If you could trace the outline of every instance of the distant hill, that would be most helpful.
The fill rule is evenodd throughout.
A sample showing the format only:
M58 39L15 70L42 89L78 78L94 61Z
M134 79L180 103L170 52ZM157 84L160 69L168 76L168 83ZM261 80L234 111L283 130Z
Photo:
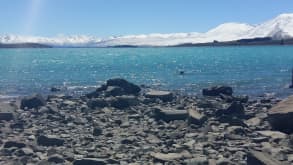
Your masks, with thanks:
M52 48L52 46L44 45L46 44L31 43L20 43L6 44L0 43L0 48Z

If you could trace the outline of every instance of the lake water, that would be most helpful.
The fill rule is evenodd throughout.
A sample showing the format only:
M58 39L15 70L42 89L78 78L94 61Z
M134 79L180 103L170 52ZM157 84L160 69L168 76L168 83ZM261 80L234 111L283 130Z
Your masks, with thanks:
M236 94L246 94L255 96L267 93L275 93L279 96L286 96L293 93L288 87L291 82L291 69L293 66L293 46L257 46L255 47L203 47L169 48L68 48L36 49L0 49L0 95L5 96L26 95L38 92L48 94L50 87L55 86L61 87L75 93L79 93L85 89L90 90L95 86L102 83L106 80L113 77L122 77L138 84L144 84L153 88L174 90L190 94L200 94L202 88L217 85L223 84L232 86ZM179 74L180 71L184 71L184 75Z

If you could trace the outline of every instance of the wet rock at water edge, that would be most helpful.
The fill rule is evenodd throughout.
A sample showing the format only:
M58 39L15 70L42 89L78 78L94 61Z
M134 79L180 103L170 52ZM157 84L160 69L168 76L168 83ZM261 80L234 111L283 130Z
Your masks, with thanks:
M108 79L106 83L107 87L112 86L116 86L122 88L126 94L138 95L141 90L141 88L139 86L127 81L127 80L120 78L114 78L112 79Z
M30 109L34 108L38 108L42 106L45 106L46 104L46 100L39 94L35 94L35 95L23 98L21 101L21 103L20 108L23 109L27 108Z
M145 95L146 98L150 98L159 99L166 102L174 100L173 99L173 94L171 92L167 91L161 91L154 90L147 92Z
M206 88L202 90L202 94L205 96L220 96L220 94L229 95L227 96L232 96L233 92L232 88L228 86L213 86L215 87L207 88Z
M217 115L221 116L222 115L229 115L233 116L234 115L239 116L240 114L240 116L245 114L245 107L239 102L235 101L226 109L218 110L217 113Z

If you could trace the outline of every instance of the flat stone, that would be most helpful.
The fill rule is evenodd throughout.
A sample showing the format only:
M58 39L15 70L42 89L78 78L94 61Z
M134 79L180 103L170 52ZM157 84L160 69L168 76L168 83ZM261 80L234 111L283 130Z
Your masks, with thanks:
M247 165L283 165L283 163L281 163L281 162L277 160L272 158L272 156L258 151L250 150L247 154Z
M38 145L47 146L61 146L63 145L65 141L62 139L58 138L55 136L50 135L46 136L42 135L38 137L37 140Z
M286 99L280 102L269 110L268 115L268 119L273 129L276 130L290 134L291 133L293 133L293 96L291 96Z
M263 136L269 137L273 139L283 139L287 138L287 134L277 131L274 131L267 130L263 131L258 131L256 132Z
M174 120L186 120L188 118L188 114L186 110L182 110L168 109L164 109L160 107L156 107L155 109L154 107L154 111L153 109L155 119L159 120L163 120L168 122Z
M193 109L189 109L188 112L188 119L189 123L194 124L200 125L204 123L206 121L207 117L204 115L198 112L197 110Z
M146 98L152 98L159 99L166 102L174 100L173 99L173 94L171 92L167 91L161 91L154 90L147 92L145 95Z
M82 158L84 159L79 159L74 161L73 164L74 165L106 165L107 163L108 162L104 159L90 158Z
M95 127L93 130L93 135L96 136L100 136L102 134L103 130L99 127Z
M0 121L3 120L7 121L15 119L14 118L14 113L16 109L16 106L6 103L0 103Z

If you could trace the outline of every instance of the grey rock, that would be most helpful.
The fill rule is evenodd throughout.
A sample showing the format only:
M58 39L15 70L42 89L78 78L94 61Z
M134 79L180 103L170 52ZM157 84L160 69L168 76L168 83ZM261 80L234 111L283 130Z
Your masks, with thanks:
M245 109L243 105L239 102L233 102L228 108L223 110L219 110L217 111L217 115L229 115L233 116L234 115L239 116L240 114L240 116L245 114Z
M45 106L46 105L46 101L45 100L41 95L37 94L35 94L35 95L23 98L21 101L21 103L20 108L23 109L27 108L30 109L34 108L38 108L42 106Z
M191 158L193 156L187 151L183 151L180 153L151 153L151 156L156 160L164 162L172 161L176 160L185 159Z
M135 105L139 104L139 103L138 99L134 96L127 96L123 95L125 96L118 96L110 100L110 104L111 106L116 108L119 109L123 109L127 108L131 106L135 106Z
M209 162L206 156L200 155L202 156L197 156L194 158L185 160L184 163L187 165L209 165Z
M147 92L145 95L146 98L150 98L159 99L166 102L174 100L173 99L173 94L171 92L167 91L159 91L154 90Z
M197 110L193 109L189 109L188 112L188 120L190 124L195 124L200 125L204 123L207 119L208 118L204 115L198 112Z
M186 110L182 110L168 109L164 109L160 107L157 107L153 109L154 116L156 120L163 120L168 122L174 120L186 120L188 118L188 114Z
M15 119L14 118L14 113L16 109L16 106L10 104L4 103L0 103L0 121L3 120L7 121Z
M268 115L268 119L270 123L274 130L276 130L290 134L291 133L293 133L293 96L291 96L286 99L282 101L275 106L269 110Z

